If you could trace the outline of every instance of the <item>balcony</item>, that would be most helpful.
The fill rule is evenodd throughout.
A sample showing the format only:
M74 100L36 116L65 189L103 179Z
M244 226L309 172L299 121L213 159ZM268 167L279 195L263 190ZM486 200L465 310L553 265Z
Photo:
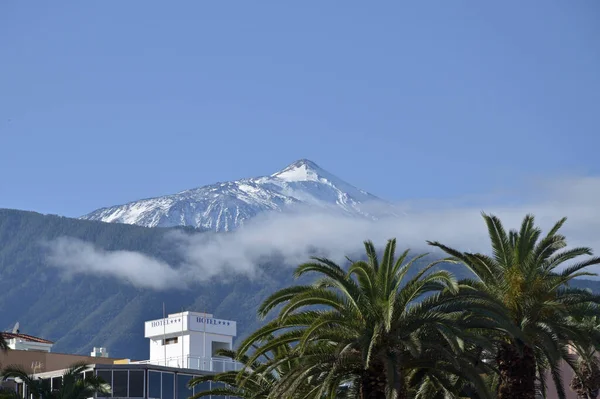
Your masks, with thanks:
M216 357L206 358L190 356L178 356L164 359L146 360L142 361L130 362L133 364L147 364L179 368L184 368L218 373L228 371L239 371L244 367L243 364L228 358Z

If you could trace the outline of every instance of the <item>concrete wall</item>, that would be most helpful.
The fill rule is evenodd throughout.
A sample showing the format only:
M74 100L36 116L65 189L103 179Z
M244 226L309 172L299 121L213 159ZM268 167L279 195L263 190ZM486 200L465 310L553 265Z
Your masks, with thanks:
M577 396L569 387L574 374L570 366L562 361L561 368L563 379L563 384L565 388L566 399L577 399ZM558 399L558 395L556 393L556 389L551 376L549 374L546 378L548 387L546 399Z

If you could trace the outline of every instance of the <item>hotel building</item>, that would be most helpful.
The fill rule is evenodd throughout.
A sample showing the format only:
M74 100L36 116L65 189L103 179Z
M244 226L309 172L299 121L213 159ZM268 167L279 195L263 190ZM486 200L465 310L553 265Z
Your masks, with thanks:
M236 335L236 321L215 318L212 314L188 312L169 314L164 318L145 322L145 336L149 341L149 360L133 361L129 359L109 359L104 348L94 348L91 358L101 360L91 362L88 369L84 372L84 376L93 374L99 376L111 386L111 392L106 398L167 399L187 399L195 393L222 386L222 384L205 383L190 390L187 385L191 378L196 376L241 369L242 365L217 354L218 349L232 349L233 340ZM48 380L53 389L59 388L62 382L62 376L66 370L66 365L64 368L35 373L33 377ZM21 397L28 398L29 394L22 383L15 381L17 390ZM223 396L213 396L214 399L231 399Z

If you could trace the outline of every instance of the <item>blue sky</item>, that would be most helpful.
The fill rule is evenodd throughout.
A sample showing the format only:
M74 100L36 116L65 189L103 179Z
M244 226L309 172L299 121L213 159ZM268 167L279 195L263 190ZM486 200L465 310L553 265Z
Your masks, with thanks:
M0 206L76 217L97 208L216 182L271 173L300 158L309 158L336 175L383 198L400 201L412 198L449 198L486 193L521 184L524 179L569 175L594 176L600 174L597 157L600 123L600 2L594 0L566 1L557 0L485 2L462 1L398 2L300 2L116 1L91 2L61 1L32 4L10 0L0 4Z

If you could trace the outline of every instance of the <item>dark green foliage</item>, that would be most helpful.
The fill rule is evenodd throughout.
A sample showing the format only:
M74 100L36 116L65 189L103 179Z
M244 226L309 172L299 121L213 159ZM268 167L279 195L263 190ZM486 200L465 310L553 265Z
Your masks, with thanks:
M504 309L488 301L486 296L458 283L452 274L445 270L434 270L438 262L429 264L411 277L406 277L421 256L409 257L408 249L396 258L396 240L389 240L380 259L371 241L364 242L368 261L355 261L346 269L325 258L316 258L297 267L295 276L312 275L319 278L312 285L295 285L276 292L261 305L259 312L263 317L279 307L277 318L255 332L240 345L239 353L244 354L260 341L250 358L250 362L281 346L292 344L294 349L276 357L277 361L294 363L269 390L269 397L293 397L300 390L304 398L336 397L341 383L349 383L357 389L361 399L407 398L411 397L430 398L421 393L424 384L438 391L459 394L467 385L458 382L458 378L468 378L471 387L483 397L492 397L483 382L482 374L489 372L470 355L476 345L491 345L469 331L478 328L496 328L498 320L506 322ZM238 379L245 380L250 378L242 374ZM266 339L275 333L276 339Z
M600 258L592 256L592 249L585 247L568 247L566 239L559 231L567 218L560 219L545 236L536 225L533 215L528 215L523 219L520 230L506 231L498 217L482 214L488 228L492 251L492 256L480 253L461 252L437 242L429 242L454 257L475 273L478 278L469 283L474 289L484 292L506 308L512 329L517 331L519 335L505 334L495 338L500 341L496 348L496 362L499 372L498 399L535 399L538 390L544 394L546 390L545 374L550 373L556 387L559 399L565 397L564 385L559 371L560 361L564 360L576 368L568 351L572 345L585 348L600 346L600 333L578 321L590 317L599 317L600 296L574 287L574 278L584 276L596 276L588 267L600 264Z

